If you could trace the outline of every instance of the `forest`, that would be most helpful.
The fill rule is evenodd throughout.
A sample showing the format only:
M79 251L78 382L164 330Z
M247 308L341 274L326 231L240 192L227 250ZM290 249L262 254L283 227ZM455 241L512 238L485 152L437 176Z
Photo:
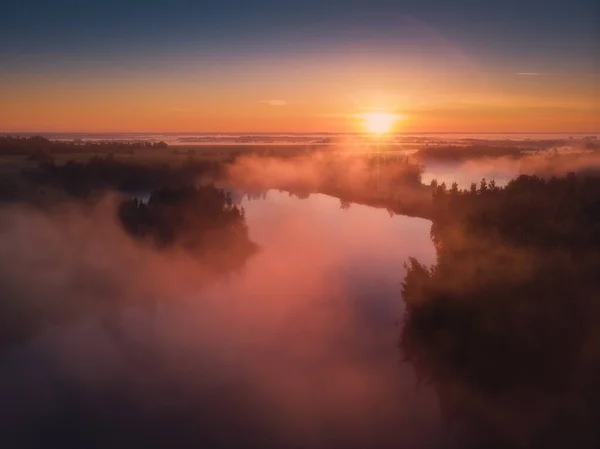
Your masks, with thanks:
M486 446L564 447L568 441L578 447L593 447L600 441L597 427L590 424L600 419L600 335L597 318L600 314L600 178L571 175L546 179L535 176L520 176L501 188L485 179L465 190L435 185L431 237L437 252L437 262L429 268L413 258L407 262L407 274L402 287L402 298L407 310L401 333L400 344L408 360L415 364L420 376L436 386L445 413L454 417L474 444Z
M7 136L0 136L0 155L26 155L33 159L44 159L58 154L91 153L97 152L133 154L136 150L163 149L167 148L167 143L160 141L155 142L145 141L116 141L112 140L98 141L68 140L53 140L37 135L26 137L6 135Z

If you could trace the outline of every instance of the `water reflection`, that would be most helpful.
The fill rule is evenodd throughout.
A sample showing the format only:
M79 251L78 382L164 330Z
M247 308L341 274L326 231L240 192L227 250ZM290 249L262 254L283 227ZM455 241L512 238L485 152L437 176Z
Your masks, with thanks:
M69 445L108 447L135 445L147 447L369 447L434 447L444 442L434 392L418 384L411 366L403 364L397 348L398 324L402 311L398 295L404 274L402 265L409 255L433 263L435 255L429 237L429 221L390 215L384 210L355 205L342 209L338 199L316 194L302 200L285 193L270 191L267 196L242 199L252 239L262 247L241 273L199 292L190 262L148 259L133 251L129 261L130 283L147 283L143 293L159 299L146 307L127 306L108 318L89 317L66 325L46 329L31 340L8 349L0 357L0 395L4 404L0 413L0 431L9 436L6 447ZM120 256L102 239L106 265L115 264ZM141 295L135 285L129 285L114 295ZM39 251L51 250L40 240ZM52 297L61 297L59 287Z

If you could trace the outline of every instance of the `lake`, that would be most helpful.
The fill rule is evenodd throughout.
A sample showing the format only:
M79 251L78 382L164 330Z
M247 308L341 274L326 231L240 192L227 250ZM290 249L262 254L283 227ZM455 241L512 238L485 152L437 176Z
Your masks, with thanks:
M321 448L344 447L446 447L449 438L439 416L437 397L430 387L421 384L397 347L403 311L400 293L405 261L412 256L433 265L436 255L430 239L430 221L389 214L386 210L353 205L344 210L336 198L314 194L303 200L285 192L269 191L263 199L241 197L251 237L260 247L242 271L199 290L188 288L181 278L184 262L160 260L159 268L130 268L143 274L151 286L161 277L160 300L147 307L125 306L109 318L92 316L39 330L35 336L0 353L0 432L8 438L3 447L69 446L92 447L276 447ZM108 249L108 267L119 263L112 254ZM43 241L36 246L39 252L46 250ZM99 239L99 246L110 246Z

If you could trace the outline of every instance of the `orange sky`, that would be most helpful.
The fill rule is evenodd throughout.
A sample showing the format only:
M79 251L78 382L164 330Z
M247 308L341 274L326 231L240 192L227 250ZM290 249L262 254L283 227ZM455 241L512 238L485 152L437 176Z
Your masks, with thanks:
M376 109L400 114L405 118L398 122L395 131L402 132L592 132L600 130L600 112L593 78L585 73L575 76L563 73L520 74L514 70L490 72L471 60L443 49L440 59L430 54L430 62L370 58L363 53L318 56L258 61L248 60L225 61L208 72L201 63L159 65L156 69L97 71L86 69L70 72L65 69L23 74L11 73L0 76L0 131L94 132L362 132L364 127L356 117L366 110Z
M123 0L83 2L74 9L70 2L39 0L0 2L0 66L0 132L361 132L364 126L355 117L374 109L404 116L395 132L600 132L600 86L598 24L594 0L528 0L528 8L517 7L510 1L456 3L440 0L394 1L303 0L292 7L279 0L256 0L252 2L205 2L154 0L137 1Z

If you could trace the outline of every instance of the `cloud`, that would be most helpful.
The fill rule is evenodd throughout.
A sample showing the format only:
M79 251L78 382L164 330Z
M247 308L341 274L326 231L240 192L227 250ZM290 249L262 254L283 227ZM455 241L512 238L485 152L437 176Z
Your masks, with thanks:
M542 74L543 73L535 72L519 72L518 75L521 76L541 76Z
M262 100L261 103L266 104L272 106L284 106L288 104L287 101L283 100Z

